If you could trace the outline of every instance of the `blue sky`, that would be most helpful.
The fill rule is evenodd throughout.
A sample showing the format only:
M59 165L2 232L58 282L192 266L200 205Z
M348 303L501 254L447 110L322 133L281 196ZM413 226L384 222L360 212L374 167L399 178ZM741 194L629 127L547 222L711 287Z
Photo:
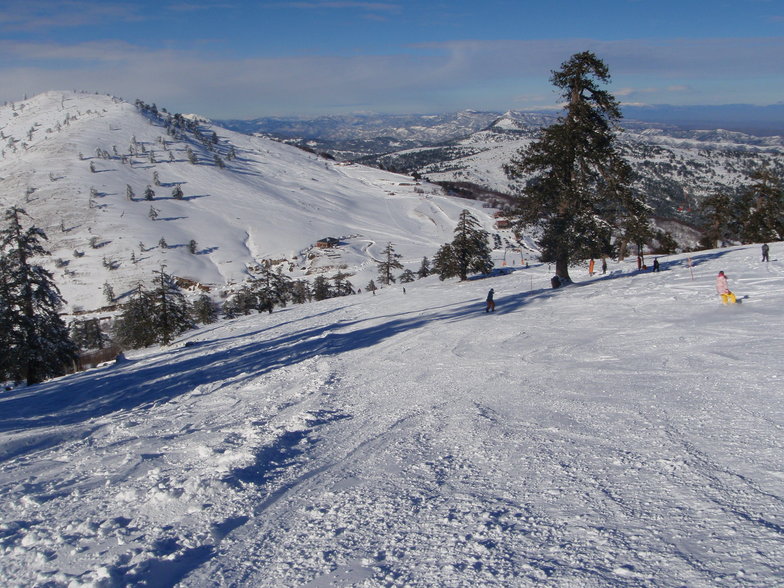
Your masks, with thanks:
M347 1L194 1L0 0L0 101L10 101L51 89L76 89L110 93L128 99L140 98L176 112L197 112L213 118L250 118L258 116L360 112L409 113L441 112L470 108L484 110L556 108L558 97L549 82L550 72L577 51L592 50L607 63L613 76L609 91L626 104L715 105L741 103L768 105L784 102L784 1L780 0L555 0Z

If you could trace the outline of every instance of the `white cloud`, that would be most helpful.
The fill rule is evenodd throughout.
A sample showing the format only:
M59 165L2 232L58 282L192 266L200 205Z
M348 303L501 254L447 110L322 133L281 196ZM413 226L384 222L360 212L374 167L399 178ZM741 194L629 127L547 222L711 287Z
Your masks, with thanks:
M213 117L249 117L269 114L328 112L343 109L395 112L434 111L471 107L502 110L516 106L555 106L559 98L549 82L550 73L575 52L590 49L607 62L617 87L609 87L619 98L645 97L645 102L675 102L701 86L710 86L714 102L721 102L721 91L737 102L736 93L741 86L749 102L773 103L784 93L782 82L771 84L772 79L780 80L780 60L784 50L784 39L744 39L604 42L582 39L546 41L458 41L404 47L399 54L350 56L304 56L273 58L220 59L195 51L156 50L116 41L69 44L0 42L0 75L4 81L0 93L0 100L15 100L26 94L59 88L94 90L131 98L138 97L179 112L198 112Z

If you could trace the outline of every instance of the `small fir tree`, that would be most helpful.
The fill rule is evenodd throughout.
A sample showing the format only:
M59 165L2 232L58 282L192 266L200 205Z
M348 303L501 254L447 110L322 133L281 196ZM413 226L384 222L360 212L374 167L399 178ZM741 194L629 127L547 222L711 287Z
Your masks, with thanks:
M203 324L211 324L217 320L218 311L217 306L208 294L201 294L193 303L191 309L192 317L194 321Z
M427 277L430 273L430 262L427 257L423 257L420 267L417 272L417 277L420 279Z
M324 276L320 275L313 280L312 291L313 298L317 301L323 300L332 297L332 290L328 281Z
M460 214L454 233L455 237L451 243L446 244L441 247L434 258L433 269L439 276L441 280L456 276L465 281L469 272L478 273L489 273L493 267L490 248L488 244L488 233L481 228L477 219L467 210L463 210Z
M400 283L410 283L415 281L416 277L413 271L409 269L405 269L399 277Z
M382 261L378 263L379 281L385 285L395 282L395 278L392 272L396 269L402 269L403 267L399 260L403 256L396 253L391 242L389 242L382 253Z

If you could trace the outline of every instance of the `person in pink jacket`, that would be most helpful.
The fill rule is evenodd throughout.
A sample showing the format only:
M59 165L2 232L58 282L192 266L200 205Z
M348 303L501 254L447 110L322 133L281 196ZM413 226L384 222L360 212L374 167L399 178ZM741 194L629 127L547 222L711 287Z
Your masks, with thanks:
M732 303L736 303L736 298L734 294L730 291L728 284L727 278L723 271L720 271L716 278L716 289L718 293L721 297L724 304Z

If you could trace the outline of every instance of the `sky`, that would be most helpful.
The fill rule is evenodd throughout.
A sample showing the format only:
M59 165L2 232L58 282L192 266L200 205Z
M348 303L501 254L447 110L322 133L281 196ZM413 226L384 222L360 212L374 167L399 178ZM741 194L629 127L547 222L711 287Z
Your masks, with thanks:
M606 62L613 77L608 88L623 104L684 106L737 104L770 105L784 102L784 2L780 0L567 0L563 1L487 0L272 1L224 0L209 1L1 0L0 11L0 102L17 100L48 90L83 90L107 93L131 100L138 98L173 112L196 113L218 119L370 112L381 113L429 113L471 109L496 111L556 108L560 97L549 82L550 74L573 54L590 49Z

